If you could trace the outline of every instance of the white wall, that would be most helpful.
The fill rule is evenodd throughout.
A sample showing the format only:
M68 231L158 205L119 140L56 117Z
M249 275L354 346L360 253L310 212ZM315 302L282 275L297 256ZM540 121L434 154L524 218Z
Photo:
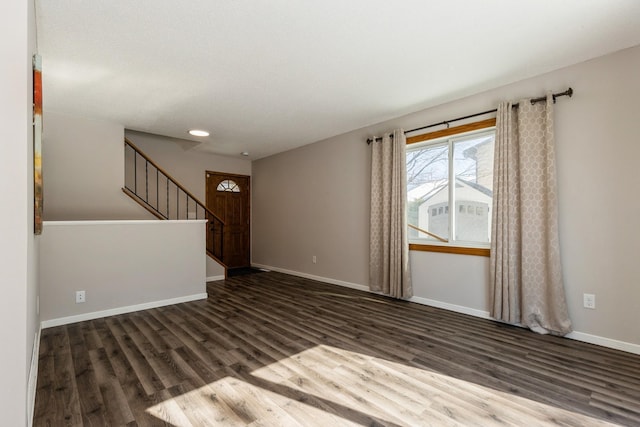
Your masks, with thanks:
M77 220L150 219L154 217L120 190L124 185L124 128L120 124L45 111L44 117L43 166L44 196L44 218L48 221Z
M205 174L207 170L242 175L251 175L251 163L248 159L216 155L201 151L194 150L196 142L126 130L124 135L157 164L185 187L202 202L206 202L205 192L206 188L205 181ZM224 268L208 257L207 262L207 278L219 278L224 276Z
M640 248L640 230L635 219L640 211L640 198L635 195L640 184L637 162L640 157L640 110L637 105L640 94L640 46L490 91L392 120L253 162L253 263L364 286L368 285L368 242L370 150L365 138L399 127L409 129L493 108L502 100L515 100L544 94L547 90L561 91L572 85L575 91L574 98L560 98L556 107L556 138L559 181L561 247L568 304L577 338L614 345L618 341L640 350L640 263L636 261ZM482 315L489 311L488 258L412 251L411 258L415 293L418 298ZM582 308L582 293L596 293L597 309L590 310ZM317 255L317 265L311 262L312 255Z
M20 426L27 424L27 387L33 347L39 324L36 302L38 292L37 269L36 263L37 243L33 233L33 151L32 116L32 55L35 51L35 20L32 2L9 0L3 3L0 19L0 56L2 63L0 71L0 193L3 207L0 211L0 281L3 293L0 302L0 333L3 349L0 353L0 375L2 382L0 389L0 411L3 425Z
M45 222L40 248L41 296L41 316L44 324L48 325L65 323L89 318L91 314L125 307L173 302L177 299L198 299L206 296L205 269L205 221L150 221L113 221ZM86 291L86 303L75 304L75 293L78 289ZM64 318L79 316L71 319Z

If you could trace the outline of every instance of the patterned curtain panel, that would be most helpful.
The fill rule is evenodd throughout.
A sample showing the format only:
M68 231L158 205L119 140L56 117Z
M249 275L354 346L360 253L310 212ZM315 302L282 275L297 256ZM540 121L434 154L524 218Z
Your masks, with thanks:
M553 107L552 96L548 94L546 102L533 104L528 100L520 101L518 108L513 108L511 103L501 103L498 108L494 165L494 187L490 270L493 299L491 314L496 319L515 324L522 324L537 332L563 335L571 331L562 278L558 231L555 157L553 127Z
M370 289L397 298L407 298L412 296L409 268L409 258L407 231L406 206L406 140L403 129L393 131L393 136L386 135L381 140L372 142L371 193L370 246Z

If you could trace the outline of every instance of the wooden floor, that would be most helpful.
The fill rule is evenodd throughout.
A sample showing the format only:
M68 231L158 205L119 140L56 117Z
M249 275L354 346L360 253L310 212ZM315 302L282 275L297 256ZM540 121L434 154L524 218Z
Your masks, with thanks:
M526 330L412 303L404 302L272 272L244 276L208 284L209 299L42 330L34 426L170 425L175 426L423 426L545 426L640 425L640 357L567 339L538 335Z

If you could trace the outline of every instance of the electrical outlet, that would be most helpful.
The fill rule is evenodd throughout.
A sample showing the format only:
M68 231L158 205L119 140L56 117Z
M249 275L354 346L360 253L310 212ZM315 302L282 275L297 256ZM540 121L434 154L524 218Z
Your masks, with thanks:
M596 305L595 294L583 294L583 304L584 308L593 309L595 309Z
M76 291L76 303L83 303L86 301L85 296L85 292L84 290L82 291Z
M314 264L316 264L317 260L316 256L314 255L312 258L313 265Z

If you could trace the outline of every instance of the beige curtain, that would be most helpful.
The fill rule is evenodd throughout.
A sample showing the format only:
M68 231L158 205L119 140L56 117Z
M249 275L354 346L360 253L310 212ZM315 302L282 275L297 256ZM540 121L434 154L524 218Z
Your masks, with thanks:
M563 335L571 331L563 286L558 235L556 177L553 126L553 102L550 93L546 101L533 104L528 100L520 101L518 108L513 108L511 103L501 103L498 108L494 165L494 183L490 272L493 297L491 315L496 319L515 324L522 324L537 332Z
M407 298L412 296L412 290L409 271L406 208L406 139L402 128L394 131L392 136L386 135L380 140L372 142L371 185L370 249L370 289L398 298Z

